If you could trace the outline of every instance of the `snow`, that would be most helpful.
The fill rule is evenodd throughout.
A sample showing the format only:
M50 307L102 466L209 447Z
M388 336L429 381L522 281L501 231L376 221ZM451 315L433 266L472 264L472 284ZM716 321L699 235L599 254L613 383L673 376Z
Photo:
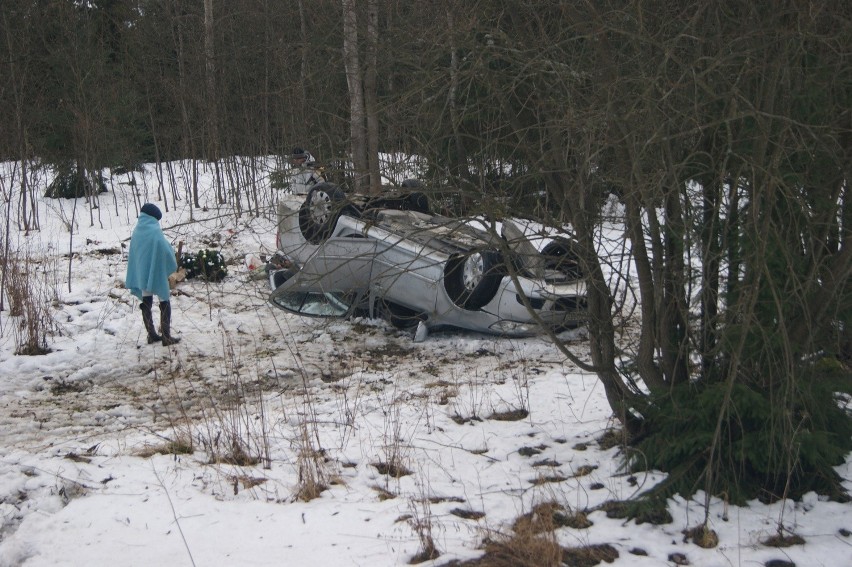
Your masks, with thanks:
M264 187L260 216L234 214L233 204L216 205L214 196L204 197L204 210L190 209L188 201L157 200L157 179L151 167L131 186L126 175L113 177L113 186L91 218L85 200L37 200L40 230L24 234L15 221L19 195L2 203L2 218L10 218L10 248L30 258L37 280L52 300L45 301L58 332L48 340L52 352L41 356L15 356L15 317L0 311L0 565L401 565L421 551L420 534L430 534L441 556L426 566L479 557L483 540L510 534L515 520L541 503L556 502L569 512L588 511L591 528L559 528L555 535L564 548L610 543L620 554L614 565L674 565L673 554L682 554L692 566L761 565L781 559L799 566L852 565L852 507L809 495L803 501L735 507L712 497L707 518L720 543L707 550L685 539L683 531L703 524L704 495L669 501L672 523L657 526L610 518L595 508L606 501L630 498L663 478L662 474L625 475L617 448L603 449L597 439L616 425L596 376L579 371L542 338L511 340L460 332L434 332L422 343L378 320L327 321L289 316L267 304L266 279L247 268L243 258L273 253L274 241L274 192ZM165 234L189 251L218 246L229 261L229 275L223 282L183 281L173 296L173 325L183 342L171 347L147 345L136 301L123 286L126 245L140 204L150 200L162 208ZM321 474L329 488L309 502L297 497L311 472ZM783 549L762 544L782 527L805 541ZM235 439L259 460L253 464L226 464ZM581 329L564 335L580 358L587 358L587 336ZM168 440L192 441L190 454L158 454ZM392 462L411 472L396 479L375 466ZM529 414L516 422L496 419L515 409ZM1 189L10 191L10 164L5 164ZM201 187L209 192L212 176L204 172ZM849 460L838 472L850 480Z

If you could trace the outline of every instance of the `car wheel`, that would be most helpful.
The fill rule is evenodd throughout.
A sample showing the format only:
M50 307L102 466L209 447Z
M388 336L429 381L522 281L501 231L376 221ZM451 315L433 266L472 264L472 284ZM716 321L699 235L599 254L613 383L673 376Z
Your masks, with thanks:
M425 193L417 190L425 188L421 180L409 178L403 181L401 187L412 191L405 197L405 209L428 214L430 213L429 199Z
M422 181L418 179L414 178L407 178L401 182L401 187L408 189L420 189L424 187L424 185Z
M405 201L404 209L422 213L429 214L430 210L428 197L423 192L412 192L406 196Z
M494 251L486 250L471 252L465 255L452 258L448 261L445 271L444 280L444 286L448 295L455 305L464 309L473 310L479 309L491 301L496 294L503 276L499 254Z
M582 270L580 266L579 259L573 248L572 243L568 240L559 238L554 240L546 245L542 251L542 254L545 258L545 265L546 269L555 270L563 274L570 279L579 279L583 277Z
M387 195L371 198L367 203L365 208L374 210L387 209L406 211L414 211L428 214L430 212L429 201L427 195L421 192L413 192L401 195Z
M305 239L312 244L319 244L329 237L335 226L345 201L345 194L339 186L325 181L314 186L309 192L305 201L299 211L299 221L300 229Z

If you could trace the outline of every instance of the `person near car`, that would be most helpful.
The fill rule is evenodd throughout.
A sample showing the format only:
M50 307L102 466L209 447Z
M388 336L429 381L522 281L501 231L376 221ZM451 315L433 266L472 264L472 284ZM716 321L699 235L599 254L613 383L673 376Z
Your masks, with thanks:
M294 148L290 157L290 162L293 168L286 186L286 192L293 194L307 194L311 187L320 182L325 180L322 173L321 169L317 167L316 161L309 152L299 147Z
M139 216L131 237L125 285L141 302L140 306L148 344L159 342L164 346L176 344L181 340L171 335L171 312L169 276L177 270L177 259L173 248L163 233L159 223L162 217L160 209L152 203L146 203L140 210ZM160 335L156 331L152 311L154 294L159 298L160 324Z

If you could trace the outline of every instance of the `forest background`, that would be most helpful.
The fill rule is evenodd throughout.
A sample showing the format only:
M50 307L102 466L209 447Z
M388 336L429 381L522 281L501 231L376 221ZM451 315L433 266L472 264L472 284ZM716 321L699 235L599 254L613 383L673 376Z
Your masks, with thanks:
M185 192L162 196L166 202L185 198L202 208L195 182L199 165L214 167L218 203L234 202L235 214L261 214L258 178L270 175L253 156L285 155L297 144L322 159L332 180L361 191L379 191L382 178L396 181L394 162L379 162L379 155L418 156L422 181L435 193L451 193L463 214L525 214L550 227L569 227L587 278L591 365L553 337L555 347L585 370L596 372L629 443L640 449L641 464L671 473L660 493L704 491L737 500L757 495L770 500L816 491L845 498L834 469L852 449L852 425L847 411L852 344L852 213L848 181L852 162L852 8L841 2L486 1L284 0L128 1L29 0L4 3L0 16L0 158L19 164L3 187L21 187L14 220L25 232L40 229L31 191L40 175L87 195L93 224L104 171L132 171L142 163L162 164L159 175L172 175L173 160L190 160ZM636 274L606 266L595 250L613 197ZM4 266L12 259L9 238L4 239Z

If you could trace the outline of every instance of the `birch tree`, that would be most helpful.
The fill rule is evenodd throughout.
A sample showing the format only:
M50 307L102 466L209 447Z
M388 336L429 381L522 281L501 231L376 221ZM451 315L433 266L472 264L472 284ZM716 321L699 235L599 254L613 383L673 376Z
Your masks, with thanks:
M343 49L345 70L350 104L350 140L351 156L353 164L353 183L356 190L361 191L369 187L367 149L366 114L364 95L364 84L361 68L358 46L358 17L356 0L342 0L343 12Z

